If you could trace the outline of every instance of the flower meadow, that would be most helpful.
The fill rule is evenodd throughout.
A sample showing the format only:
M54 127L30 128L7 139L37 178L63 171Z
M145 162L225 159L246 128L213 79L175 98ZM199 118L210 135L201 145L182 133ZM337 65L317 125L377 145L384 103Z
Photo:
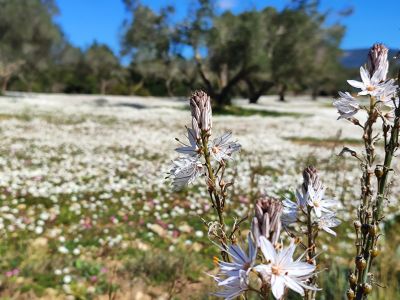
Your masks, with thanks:
M289 103L280 103L272 96L263 97L258 105L249 105L240 100L235 101L236 112L227 113L212 109L212 100L202 91L194 92L188 99L171 99L105 96L25 94L10 93L0 100L0 190L0 246L1 256L0 299L187 299L398 299L400 295L397 289L400 279L398 215L398 164L396 156L399 112L396 81L387 77L389 63L385 46L375 45L360 72L361 81L349 79L349 91L341 91L336 99L325 98L315 102L297 97L289 99Z

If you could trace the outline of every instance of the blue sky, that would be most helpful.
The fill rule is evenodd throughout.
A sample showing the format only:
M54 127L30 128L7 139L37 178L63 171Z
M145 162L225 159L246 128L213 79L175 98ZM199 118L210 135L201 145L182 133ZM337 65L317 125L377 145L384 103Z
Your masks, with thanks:
M322 0L321 7L323 11L330 9L332 12L330 22L340 21L347 26L347 32L342 44L342 49L348 49L369 47L373 42L382 42L392 48L400 48L400 0ZM73 44L85 48L95 40L108 44L117 54L119 50L119 35L122 23L127 14L121 0L56 0L61 13L56 18L56 22L61 25L68 38ZM229 9L235 12L239 12L245 9L260 8L267 6L274 6L281 10L289 1L281 0L217 0L221 10ZM177 9L176 14L177 20L185 15L192 0L142 0L143 3L157 10L165 4L175 4ZM354 7L353 15L344 18L339 16L338 12L349 7Z

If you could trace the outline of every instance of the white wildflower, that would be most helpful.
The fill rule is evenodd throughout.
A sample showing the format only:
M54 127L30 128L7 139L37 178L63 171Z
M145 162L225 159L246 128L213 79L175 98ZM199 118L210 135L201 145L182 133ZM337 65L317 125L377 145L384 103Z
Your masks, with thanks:
M232 158L232 154L240 150L241 146L239 143L230 140L232 136L232 132L226 132L221 136L217 138L214 139L209 147L210 152L213 158L217 161L228 160Z
M231 258L232 262L227 262L219 261L218 264L220 268L220 272L217 276L213 276L218 285L224 288L220 291L215 293L215 296L224 298L225 299L234 299L246 290L248 289L248 275L254 264L257 253L257 248L251 237L250 233L248 236L248 256L239 245L230 245L226 251Z
M173 161L173 166L169 174L173 179L173 185L175 190L179 190L184 186L193 182L197 178L202 175L203 167L202 163L198 159L198 157L182 157Z
M70 275L66 275L65 277L64 275L63 281L66 285L67 284L71 283L72 279Z
M298 212L303 209L307 204L308 199L309 197L308 193L304 191L300 188L301 189L297 189L295 194L296 202L294 202L288 199L287 198L283 200L282 205L283 203L283 210L281 220L283 225L286 226L296 222L298 217Z
M184 146L174 149L179 153L191 156L195 156L199 154L199 149L197 144L195 134L196 136L196 134L193 129L189 128L187 128L188 140L190 144L191 145L188 145L184 144Z
M315 290L315 288L305 284L305 280L312 276L315 269L314 265L299 261L302 258L300 257L295 261L293 261L293 256L296 246L293 241L290 246L277 252L271 242L262 236L260 238L261 250L265 258L268 262L268 264L262 264L253 268L262 276L262 279L270 283L271 289L273 294L276 299L281 299L284 294L285 286L302 295L304 295L304 289L311 289Z
M359 104L355 99L355 98L351 96L348 92L344 93L339 91L339 95L340 97L333 102L333 106L334 105L338 111L340 115L338 119L344 118L347 119L353 116L357 113L360 108Z
M341 221L337 219L335 214L334 213L331 213L323 215L317 220L317 224L318 228L323 230L332 235L336 236L336 234L331 228L339 226L341 223Z
M376 70L372 77L369 73L364 67L360 67L360 73L362 82L354 80L348 80L347 82L353 87L361 89L361 92L358 93L358 95L364 95L379 96L384 95L387 97L394 87L394 80L390 80L386 82L381 82L381 78L383 77L382 72L384 72L383 68Z
M313 208L314 212L319 219L323 213L329 213L333 212L329 208L336 207L340 207L340 203L338 200L332 199L324 199L324 197L325 189L323 188L317 191L316 191L310 186L309 185L307 195L308 193L307 205Z

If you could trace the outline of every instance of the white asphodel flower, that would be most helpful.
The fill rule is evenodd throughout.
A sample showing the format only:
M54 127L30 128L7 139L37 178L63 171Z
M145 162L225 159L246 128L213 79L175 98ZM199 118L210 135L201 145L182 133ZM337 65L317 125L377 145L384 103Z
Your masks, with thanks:
M309 185L307 195L308 193L307 205L313 208L315 215L319 218L321 217L322 213L332 213L331 209L329 208L336 207L340 207L341 205L340 201L333 199L324 199L324 197L325 189L323 188L317 191L316 191L312 188L313 187Z
M328 214L322 215L316 222L319 229L321 229L332 235L336 236L336 234L331 228L339 226L341 223L341 221L337 219L335 214L334 213L330 213Z
M223 298L226 300L231 300L235 299L248 289L249 280L248 277L248 272L247 272L243 270L239 270L238 272L238 276L237 276L229 282L225 283L223 282L225 281L217 277L213 277L219 286L223 286L223 289L213 294L214 296L218 297Z
M212 156L215 160L219 162L223 160L227 160L232 159L232 154L240 150L241 146L240 144L234 141L229 141L232 137L232 133L230 132L226 132L228 133L224 133L221 137L215 138L209 146L209 150Z
M339 91L339 95L340 97L333 102L333 106L334 105L338 111L340 115L338 119L344 118L346 119L350 118L356 114L360 108L359 104L354 97L351 96L348 92L344 93Z
M185 185L190 184L197 178L202 175L204 168L202 164L199 160L198 156L193 157L189 156L187 157L181 157L173 161L173 165L168 175L173 178L173 182L174 190L178 190L184 187Z
M283 209L281 220L283 225L287 226L297 221L298 213L299 211L304 209L307 204L307 202L309 197L308 193L303 191L300 187L298 190L297 188L295 195L296 201L294 202L286 198L282 202L284 208Z
M393 89L394 84L394 80L390 80L386 82L381 82L382 74L384 72L384 68L380 68L376 70L372 77L369 73L364 67L360 67L360 74L362 82L354 80L348 80L347 82L353 87L361 89L361 92L358 93L358 95L364 95L379 96L383 94L387 95L387 91Z
M288 199L285 199L282 201L283 207L281 219L282 225L287 226L297 221L298 213L298 211L300 208L299 202L294 202Z
M284 293L286 287L304 296L304 289L318 290L314 287L308 286L304 281L313 276L316 266L300 261L302 256L294 261L293 256L296 246L293 240L290 246L277 251L269 240L262 236L260 238L260 244L261 250L268 264L262 264L254 267L254 270L260 274L264 281L269 282L273 294L276 299L281 299Z
M257 252L257 248L251 237L250 233L248 236L248 255L239 245L230 245L227 250L220 249L228 253L232 262L217 261L220 268L220 272L217 276L213 276L218 285L223 289L215 293L214 295L226 299L233 299L237 297L242 293L248 289L248 275L255 263Z
M189 128L187 128L188 140L190 145L183 144L183 146L181 147L176 148L175 151L177 151L179 153L191 156L195 156L199 154L199 149L196 140L196 134L193 129Z

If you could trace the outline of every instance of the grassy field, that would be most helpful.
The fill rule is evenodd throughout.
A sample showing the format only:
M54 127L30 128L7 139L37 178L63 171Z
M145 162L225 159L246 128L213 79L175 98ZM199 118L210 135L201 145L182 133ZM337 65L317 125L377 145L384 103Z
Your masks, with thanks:
M216 273L213 257L219 253L208 241L202 218L211 219L207 193L201 182L180 193L173 192L165 177L174 155L175 137L182 138L185 132L184 126L190 122L188 104L184 99L26 94L14 94L0 98L0 258L0 299L209 299L214 288L207 273ZM252 213L253 202L262 194L278 197L291 197L293 191L301 182L301 170L311 163L318 168L330 195L342 201L343 209L339 215L343 223L338 229L338 238L327 237L320 257L321 265L320 282L323 289L318 298L328 300L344 299L347 272L352 268L354 256L352 221L358 201L360 168L352 158L337 156L344 145L361 150L360 131L343 120L337 121L336 111L329 105L330 99L320 99L317 103L299 97L280 104L273 96L262 98L258 105L249 105L242 101L236 101L236 107L219 111L214 118L215 133L231 130L242 145L242 151L232 165L230 176L235 179L235 188L229 199L227 214L230 219ZM378 264L380 276L376 281L387 287L374 293L372 299L400 299L400 265L398 196L400 192L397 174L391 187L392 194L385 208L387 212L387 225L384 229L386 243L382 253L396 253L382 256ZM396 161L395 174L400 170ZM249 221L243 226L249 228Z

